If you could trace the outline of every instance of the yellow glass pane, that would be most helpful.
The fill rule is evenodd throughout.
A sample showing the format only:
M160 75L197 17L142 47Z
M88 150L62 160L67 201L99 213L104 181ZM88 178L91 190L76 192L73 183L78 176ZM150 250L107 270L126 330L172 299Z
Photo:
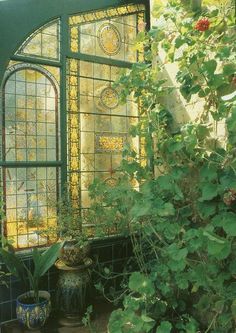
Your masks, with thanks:
M45 25L31 34L18 50L17 54L27 55L37 57L50 59L59 60L60 39L59 34L59 20L56 20L51 23Z
M94 133L81 132L81 153L94 153Z
M95 50L96 40L97 39L93 36L81 34L80 37L80 52L83 53L94 54Z

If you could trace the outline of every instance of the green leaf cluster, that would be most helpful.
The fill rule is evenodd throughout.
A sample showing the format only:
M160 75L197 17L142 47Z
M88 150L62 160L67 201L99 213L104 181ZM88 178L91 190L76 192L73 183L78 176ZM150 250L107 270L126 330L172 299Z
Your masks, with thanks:
M0 249L0 255L1 259L5 264L12 275L16 277L21 281L24 288L26 288L29 284L29 289L27 290L32 290L35 303L39 303L39 284L41 277L45 275L45 274L52 266L55 262L59 254L59 252L62 246L62 243L57 243L52 245L45 251L41 253L39 249L35 248L34 247L32 255L34 266L34 272L32 273L21 258L15 253L7 250L3 248Z
M113 333L134 332L169 332L193 332L230 333L235 331L236 267L236 156L235 148L236 116L235 83L236 37L231 5L207 8L202 12L193 13L183 6L183 1L171 0L165 7L157 6L155 10L160 25L149 32L139 35L138 46L143 45L145 61L134 65L132 69L121 77L116 86L121 90L121 100L125 100L131 93L140 107L140 123L131 129L131 135L135 138L139 137L142 147L142 154L134 150L130 141L125 147L118 181L112 188L99 181L95 181L91 188L91 195L95 202L94 215L103 217L104 227L116 226L118 230L131 238L135 260L135 266L123 293L123 307L112 313L109 323L109 331ZM192 102L194 95L204 103L204 109L195 122L189 122L177 128L163 98L172 93L175 88L179 90L187 102ZM163 65L158 62L158 52L159 46L166 50L166 63L178 62L179 71L175 77L180 87L170 87L163 78ZM227 123L227 131L224 146L217 138L213 138L211 119ZM202 33L195 29L196 22L206 16L210 22L210 29Z

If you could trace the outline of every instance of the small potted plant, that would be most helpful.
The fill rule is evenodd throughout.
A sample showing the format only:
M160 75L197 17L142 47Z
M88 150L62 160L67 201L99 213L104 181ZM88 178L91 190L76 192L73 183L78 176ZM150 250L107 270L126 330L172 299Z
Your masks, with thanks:
M84 260L87 258L90 251L90 242L86 234L82 230L82 218L80 214L79 210L69 197L69 195L63 197L60 201L54 204L57 208L58 212L57 219L57 226L50 228L42 234L53 235L57 234L59 238L64 241L64 245L61 249L59 256L63 263L69 266L77 266L84 263Z
M29 269L16 253L2 248L0 250L0 255L2 260L5 264L11 274L20 279L24 286L28 286L29 291L19 296L16 301L16 312L19 322L29 329L38 329L44 325L49 316L51 308L50 295L47 291L39 290L39 283L41 278L55 262L57 258L62 245L61 243L57 243L50 246L47 250L42 253L37 248L33 249L32 255L34 266L34 270L32 273Z

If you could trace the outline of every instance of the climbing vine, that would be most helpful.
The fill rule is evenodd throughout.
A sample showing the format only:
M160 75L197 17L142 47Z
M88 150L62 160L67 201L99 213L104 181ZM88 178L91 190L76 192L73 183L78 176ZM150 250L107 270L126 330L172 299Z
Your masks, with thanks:
M117 84L120 88L122 101L132 93L141 110L141 119L139 125L130 129L133 137L139 137L146 155L136 152L128 142L123 152L122 174L116 186L112 188L97 181L91 186L91 195L97 204L102 201L107 212L114 218L111 222L130 235L137 264L136 271L130 275L122 307L112 313L109 323L109 333L138 332L154 332L158 333L179 332L231 333L235 331L236 309L236 155L235 147L236 139L236 42L234 8L230 2L222 6L205 8L200 12L194 13L184 7L181 1L173 0L164 8L156 8L157 21L162 23L156 28L139 34L137 44L139 50L144 49L144 62L135 64L129 73L122 76ZM168 110L165 104L165 97L177 90L189 104L195 97L202 102L202 109L195 121L186 123L176 130L172 117L175 110ZM176 78L177 86L169 86L161 73L166 63L176 63L179 69ZM214 129L218 122L225 124L225 139L223 143L217 139ZM164 49L166 54L165 64L158 59L160 48ZM131 187L135 181L139 189Z

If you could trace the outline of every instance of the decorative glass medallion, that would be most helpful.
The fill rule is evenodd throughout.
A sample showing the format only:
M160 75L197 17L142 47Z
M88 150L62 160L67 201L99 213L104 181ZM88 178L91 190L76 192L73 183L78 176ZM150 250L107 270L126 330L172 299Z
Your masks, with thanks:
M119 103L119 97L117 91L111 87L106 87L106 88L102 90L100 97L101 102L104 107L106 108L113 109L117 107Z
M105 53L110 56L117 54L120 50L121 46L121 37L117 27L110 23L105 23L100 26L100 27L98 31L98 38L99 44L101 48L104 52Z
M110 178L105 179L105 183L109 186L111 187L115 187L116 186L118 182L117 178L112 177L108 177Z

